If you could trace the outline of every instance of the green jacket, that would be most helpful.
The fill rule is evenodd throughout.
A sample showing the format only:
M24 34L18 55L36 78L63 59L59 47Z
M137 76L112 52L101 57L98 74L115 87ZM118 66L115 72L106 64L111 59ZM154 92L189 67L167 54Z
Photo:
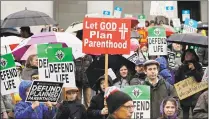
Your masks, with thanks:
M172 97L176 98L178 100L176 91L174 87L168 83L169 85L170 86L166 86L166 82L163 78L159 76L158 78L159 80L157 84L155 85L157 86L152 86L148 80L149 79L145 79L144 83L143 84L143 85L147 85L150 86L151 94L151 117L152 119L156 119L161 116L160 111L160 106L162 102L165 98L169 96ZM178 114L179 114L181 110L180 105L179 103L179 107Z

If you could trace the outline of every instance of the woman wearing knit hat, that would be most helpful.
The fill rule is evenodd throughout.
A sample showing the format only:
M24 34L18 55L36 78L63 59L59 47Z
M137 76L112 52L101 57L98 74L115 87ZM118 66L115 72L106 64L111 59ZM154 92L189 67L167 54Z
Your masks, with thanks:
M130 96L127 94L123 92L116 90L112 92L110 92L109 97L108 95L106 99L109 115L107 119L131 119L132 115L134 111L134 107L133 102Z
M54 119L87 119L87 115L85 107L79 102L78 102L77 98L78 88L76 87L73 87L69 88L65 88L65 90L66 96L64 100L59 107L55 117Z

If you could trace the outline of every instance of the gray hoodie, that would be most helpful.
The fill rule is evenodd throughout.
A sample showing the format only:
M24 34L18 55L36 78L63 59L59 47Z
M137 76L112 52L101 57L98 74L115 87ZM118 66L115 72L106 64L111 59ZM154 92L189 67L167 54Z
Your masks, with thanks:
M23 80L32 80L32 76L35 75L39 74L38 73L38 68L27 68L23 69L21 77Z

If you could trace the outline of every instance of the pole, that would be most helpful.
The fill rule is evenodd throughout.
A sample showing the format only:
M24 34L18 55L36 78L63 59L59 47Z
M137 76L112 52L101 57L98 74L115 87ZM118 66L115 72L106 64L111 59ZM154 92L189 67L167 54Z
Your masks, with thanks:
M108 86L108 54L105 54L105 90ZM107 108L106 97L104 100L104 107Z

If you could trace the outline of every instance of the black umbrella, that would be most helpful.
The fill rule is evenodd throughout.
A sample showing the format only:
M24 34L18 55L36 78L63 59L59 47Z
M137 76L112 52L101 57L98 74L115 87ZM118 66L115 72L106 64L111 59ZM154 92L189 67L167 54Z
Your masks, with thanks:
M183 34L174 34L170 36L167 40L168 42L179 43L179 44L192 45L206 47L208 47L208 37L206 36L202 36L201 34L193 33L189 33L185 34L185 33Z
M93 87L99 77L105 74L105 56L101 56L99 57L93 61L86 71L86 72L90 86L94 91L95 89ZM117 74L116 71L117 73L122 65L126 65L128 68L130 73L133 74L135 73L135 64L125 58L120 55L109 55L108 58L109 62L108 60L108 68L112 68L113 72L116 74Z
M19 27L28 26L32 26L45 25L56 24L56 22L50 17L46 14L42 12L37 11L33 11L25 9L26 10L21 11L11 14L5 18L2 24L2 28Z
M205 23L199 23L197 28L200 29L208 30L208 23L204 22Z

